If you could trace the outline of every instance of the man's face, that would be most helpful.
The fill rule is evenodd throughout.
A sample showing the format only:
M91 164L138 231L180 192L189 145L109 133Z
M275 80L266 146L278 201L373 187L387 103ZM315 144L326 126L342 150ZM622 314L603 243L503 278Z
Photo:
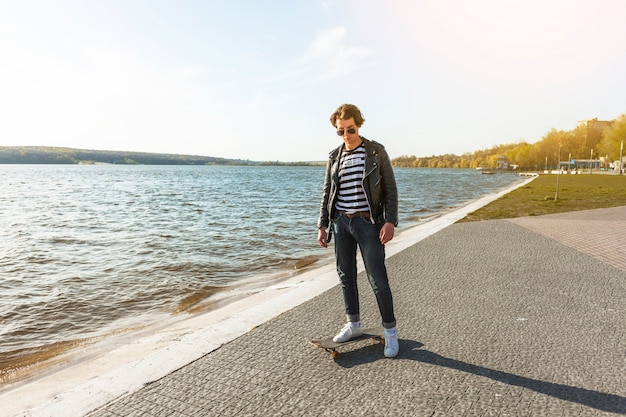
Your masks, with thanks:
M336 126L338 134L342 132L341 136L345 144L346 149L350 150L354 149L360 145L362 141L359 136L358 127L352 118L344 120L337 119Z

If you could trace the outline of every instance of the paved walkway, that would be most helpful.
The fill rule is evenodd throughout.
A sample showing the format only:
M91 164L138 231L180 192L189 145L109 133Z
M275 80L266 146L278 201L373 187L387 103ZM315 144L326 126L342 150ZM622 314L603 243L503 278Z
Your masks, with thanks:
M387 262L396 301L401 350L397 359L384 359L381 346L368 341L347 346L335 361L324 351L309 344L307 340L333 334L344 321L340 291L338 286L291 310L163 378L90 414L94 417L131 416L577 416L626 415L626 206L613 208L517 219L454 224L392 256ZM362 317L366 325L377 325L379 318L372 293L362 276Z

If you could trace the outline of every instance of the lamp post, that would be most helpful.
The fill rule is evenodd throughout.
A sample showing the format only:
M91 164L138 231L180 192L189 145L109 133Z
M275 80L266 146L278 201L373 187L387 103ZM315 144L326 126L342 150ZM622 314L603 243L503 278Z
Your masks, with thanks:
M619 174L622 175L622 171L624 170L624 164L622 161L622 152L624 152L624 141L622 141L622 143L619 147Z
M554 201L558 200L558 195L559 181L561 169L560 163L560 159L561 145L559 145L558 157L557 170L558 168L557 177L556 188Z
M591 149L590 166L590 174L592 174L593 166L593 149Z

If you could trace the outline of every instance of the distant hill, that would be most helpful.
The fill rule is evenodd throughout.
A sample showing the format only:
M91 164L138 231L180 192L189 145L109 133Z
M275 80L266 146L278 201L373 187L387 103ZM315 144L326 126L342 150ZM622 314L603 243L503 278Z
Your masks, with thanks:
M90 150L56 147L25 146L13 147L0 147L0 164L110 164L133 165L315 165L311 163L296 163L262 162L191 155L165 154L137 152Z

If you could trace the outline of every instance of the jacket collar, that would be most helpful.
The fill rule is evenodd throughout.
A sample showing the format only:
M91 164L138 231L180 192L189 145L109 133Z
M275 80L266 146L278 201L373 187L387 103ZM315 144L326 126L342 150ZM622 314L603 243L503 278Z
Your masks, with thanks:
M367 156L371 156L371 155L375 154L373 147L372 141L369 140L362 136L360 136L363 142L363 146L365 147ZM337 159L343 149L344 145L343 143L329 153L329 158L332 159Z

